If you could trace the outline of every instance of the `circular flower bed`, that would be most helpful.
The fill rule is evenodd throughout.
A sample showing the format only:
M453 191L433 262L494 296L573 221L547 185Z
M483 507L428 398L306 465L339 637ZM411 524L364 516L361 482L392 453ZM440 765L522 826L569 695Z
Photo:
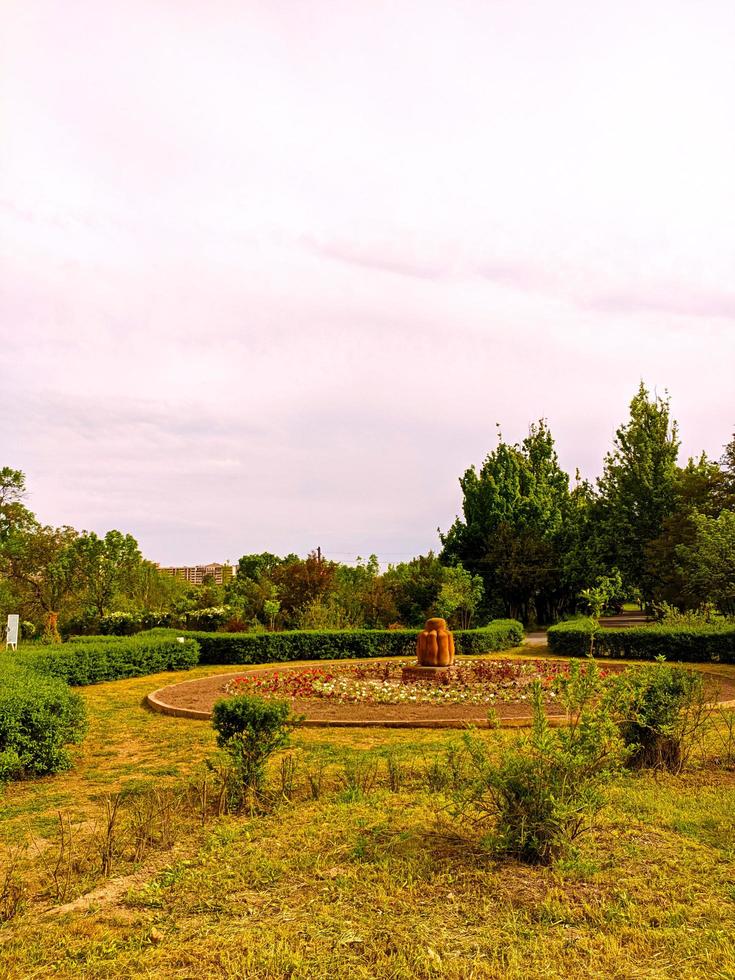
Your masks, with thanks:
M273 670L264 675L245 674L229 682L226 688L228 694L258 694L265 697L281 697L302 701L316 700L338 704L392 705L409 704L440 705L445 704L490 705L529 700L531 682L540 681L547 702L555 701L559 680L568 676L568 665L563 662L544 660L517 661L504 659L494 660L483 659L458 661L452 670L432 683L402 683L401 676L403 667L408 666L409 661L384 661L364 664L344 663L284 670Z

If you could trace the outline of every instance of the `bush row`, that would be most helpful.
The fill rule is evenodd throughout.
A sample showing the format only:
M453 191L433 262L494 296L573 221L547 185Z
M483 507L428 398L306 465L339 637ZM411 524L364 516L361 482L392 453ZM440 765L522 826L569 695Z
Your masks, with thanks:
M68 644L80 645L78 644L98 644L102 642L107 643L125 643L130 642L130 637L126 636L104 635L97 634L95 635L73 635L68 637L65 642Z
M69 768L71 763L67 745L81 741L86 729L85 707L80 696L59 679L41 675L14 662L9 655L1 655L0 660L0 783L6 780L48 774Z
M124 642L106 637L85 638L84 642L29 648L0 656L0 781L57 772L70 767L70 758L67 746L82 739L86 726L84 704L79 694L71 691L68 685L80 686L127 677L191 668L199 662L199 647L195 640L166 635L127 638Z
M558 624L548 629L548 643L551 653L574 656L585 656L590 650L590 637L594 633L594 655L645 660L652 660L661 655L670 661L735 663L735 625L685 626L659 624L626 628L607 628L599 626L588 618Z
M100 682L173 670L189 669L199 663L199 648L195 640L188 638L182 641L172 635L147 635L127 638L123 641L106 637L86 638L84 642L34 648L18 651L18 662L41 674L62 679L72 686L88 685Z
M415 657L417 630L355 630L351 631L295 631L245 634L229 633L187 632L183 636L194 638L200 647L200 664L261 664L305 660L336 659L352 659L397 656ZM524 636L522 624L514 620L497 620L480 629L454 631L456 652L460 654L478 654L500 651L520 645Z

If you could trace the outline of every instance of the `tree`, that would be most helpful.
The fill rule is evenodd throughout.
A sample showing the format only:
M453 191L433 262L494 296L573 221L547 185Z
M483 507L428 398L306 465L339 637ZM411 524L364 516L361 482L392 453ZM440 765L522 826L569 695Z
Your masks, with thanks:
M639 588L644 599L650 601L655 593L656 584L647 565L647 554L650 544L661 535L665 520L674 510L679 444L677 423L671 420L669 398L651 397L642 381L630 405L630 420L617 430L612 452L607 454L603 474L598 483L601 505L600 513L607 566L620 568L626 588Z
M391 565L383 576L383 581L392 598L400 622L406 626L421 626L434 608L443 583L444 568L438 558L431 550L427 555L418 557L408 562Z
M568 476L559 466L552 435L544 419L530 426L529 434L520 445L505 443L501 437L497 449L487 456L479 472L473 466L459 479L463 495L463 519L457 518L447 534L442 536L442 561L450 565L460 563L474 574L481 574L490 607L494 598L501 602L506 613L527 622L537 617L545 621L553 621L574 597L565 584L562 565L561 541L571 506Z
M280 601L273 599L266 599L263 604L263 610L264 614L268 620L269 627L272 632L275 628L275 621L280 609Z
M71 527L53 528L36 524L32 527L14 531L5 542L2 551L3 570L20 602L23 614L27 619L47 621L50 614L66 613L73 603L76 586L76 569L73 550L78 533Z
M726 501L726 476L722 469L703 454L698 460L690 459L685 467L676 470L672 509L670 514L662 520L661 534L647 545L646 552L646 570L651 590L651 597L658 603L667 603L682 608L690 606L693 600L688 581L689 572L682 563L680 556L682 548L687 549L693 546L697 536L696 516L718 517Z
M398 615L393 597L384 577L380 575L380 570L377 556L372 555L365 561L358 556L355 565L337 564L333 586L338 604L343 612L343 621L356 628L383 628L396 620Z
M716 518L698 515L694 518L695 536L691 545L681 545L677 550L677 555L682 565L686 578L686 594L691 606L700 606L712 601L724 615L735 616L735 510L725 510Z
M239 559L235 576L233 580L233 584L240 580L245 580L249 579L258 582L265 578L269 578L275 569L285 561L292 560L298 556L290 555L285 560L267 551L259 554L244 555Z
M323 599L331 589L335 574L335 563L326 560L313 551L303 560L295 556L290 556L273 569L271 574L272 582L276 586L281 603L281 613L295 622L300 611L311 605L314 601Z
M459 565L454 567L444 568L442 585L436 603L436 610L439 615L447 620L451 620L455 615L460 629L468 629L471 621L483 597L484 589L482 578L478 575L473 575Z
M111 530L102 538L93 532L83 532L73 543L73 556L80 595L96 616L102 617L113 610L115 601L119 595L129 594L133 589L142 564L142 557L136 540L129 534L124 534L116 530Z
M729 443L725 446L723 456L721 457L720 464L724 472L726 473L729 480L735 483L735 432Z
M7 466L0 469L0 547L14 531L29 529L36 522L33 514L26 508L22 502L26 494L25 475L19 470L15 470Z

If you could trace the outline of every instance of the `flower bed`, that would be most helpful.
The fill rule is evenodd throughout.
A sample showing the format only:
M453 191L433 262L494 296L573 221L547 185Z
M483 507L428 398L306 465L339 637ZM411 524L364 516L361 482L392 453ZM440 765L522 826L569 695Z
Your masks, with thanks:
M295 669L270 671L266 674L248 673L229 682L226 689L228 694L256 694L266 697L280 697L301 701L315 700L340 704L392 705L405 704L450 704L491 705L528 700L530 683L539 679L548 701L556 699L556 681L568 675L568 665L563 662L544 660L521 661L484 659L460 661L439 683L401 683L402 669L413 661L388 661L365 664L344 663Z

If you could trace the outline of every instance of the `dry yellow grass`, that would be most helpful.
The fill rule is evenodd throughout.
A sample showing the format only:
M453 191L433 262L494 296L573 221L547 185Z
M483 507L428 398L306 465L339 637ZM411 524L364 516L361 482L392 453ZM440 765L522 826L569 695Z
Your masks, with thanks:
M473 835L461 823L438 830L433 816L437 801L421 773L458 736L453 732L382 730L309 730L296 734L294 797L263 816L217 818L200 827L195 819L181 824L173 848L149 852L141 867L121 866L120 871L134 876L110 881L83 903L59 914L44 914L52 899L30 900L0 930L0 974L10 979L39 977L272 978L490 978L501 977L734 978L735 968L735 774L706 767L680 777L631 776L616 784L594 834L582 839L578 856L552 870L494 860L473 842ZM91 727L73 773L9 787L0 802L0 838L7 854L20 839L37 842L25 868L29 882L42 883L42 841L53 851L59 810L91 826L109 792L154 781L179 786L215 748L209 725L152 714L142 707L142 697L172 674L86 688ZM310 799L308 775L324 779L320 799ZM270 773L274 786L283 778L277 758ZM512 734L495 731L498 749ZM227 669L198 668L199 676ZM389 791L391 764L395 791Z

